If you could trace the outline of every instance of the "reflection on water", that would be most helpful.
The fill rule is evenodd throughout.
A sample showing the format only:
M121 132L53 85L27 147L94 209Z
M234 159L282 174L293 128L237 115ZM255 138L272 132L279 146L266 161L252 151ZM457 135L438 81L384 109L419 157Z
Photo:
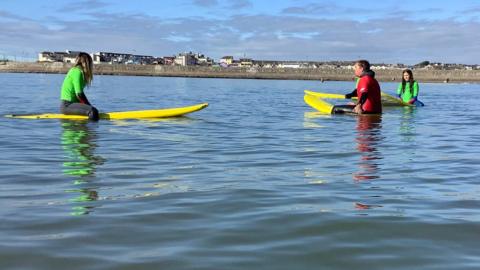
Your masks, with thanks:
M75 188L66 191L76 195L70 200L73 204L71 215L83 215L88 214L95 208L89 202L98 200L98 192L91 182L94 176L97 165L103 164L103 158L93 155L96 147L95 140L95 133L90 130L88 126L88 122L80 121L62 121L62 126L63 130L61 138L62 147L65 153L65 160L63 163L63 173L73 179L72 182Z
M354 173L353 176L354 180L358 181L367 180L371 180L379 178L378 171L378 166L381 159L383 158L377 148L382 139L381 132L381 122L382 118L381 115L361 115L357 117L357 134L356 138L357 148L362 155L358 164L359 168L358 172Z
M400 122L400 133L402 137L402 139L406 142L413 142L415 138L415 124L413 120L414 115L416 111L416 107L410 107L406 106L401 109L403 109L403 113Z
M320 128L325 127L317 123L318 117L319 118L330 118L333 116L332 115L319 112L305 112L304 115L304 124L303 122L304 128Z

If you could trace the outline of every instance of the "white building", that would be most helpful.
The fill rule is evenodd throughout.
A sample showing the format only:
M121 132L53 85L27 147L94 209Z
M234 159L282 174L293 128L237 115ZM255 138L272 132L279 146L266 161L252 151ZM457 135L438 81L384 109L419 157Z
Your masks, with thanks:
M181 53L177 56L175 58L175 65L188 66L192 65L196 65L197 63L195 55L191 52L187 53Z
M76 58L80 52L76 51L65 50L67 51L65 52L50 52L46 51L39 53L38 58L38 62L59 62L70 63L74 63Z

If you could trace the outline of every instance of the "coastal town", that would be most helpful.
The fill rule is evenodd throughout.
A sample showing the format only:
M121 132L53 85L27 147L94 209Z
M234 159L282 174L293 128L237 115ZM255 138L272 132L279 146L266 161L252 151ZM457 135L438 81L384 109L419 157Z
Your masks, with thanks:
M202 53L186 52L179 53L175 55L159 57L126 53L104 52L90 53L93 59L95 75L155 76L172 77L215 78L260 79L296 80L340 81L350 81L354 79L352 71L354 61L297 61L261 60L244 57L235 58L231 55L224 56L217 60ZM480 65L451 64L423 61L416 64L410 65L399 63L372 63L372 69L376 74L376 78L381 81L401 81L401 74L403 69L407 68L415 70L415 78L423 82L480 82ZM0 59L0 72L27 73L66 73L75 61L79 51L65 50L67 51L46 51L40 52L35 60L25 61L17 61L9 59Z
M215 67L278 68L310 69L321 68L339 68L350 69L355 61L286 61L258 60L245 57L236 59L232 56L224 56L217 61L212 58L200 53L188 52L183 52L173 56L158 57L146 55L138 55L126 53L102 52L96 52L91 54L95 64L114 64L137 65L154 65L177 66L204 66ZM397 69L412 68L432 70L480 70L480 65L451 64L447 63L436 63L427 61L423 61L417 64L409 66L401 63L390 64L380 63L373 63L373 69ZM43 63L52 63L56 62L73 63L79 52L67 50L63 52L42 51L38 55L38 62Z

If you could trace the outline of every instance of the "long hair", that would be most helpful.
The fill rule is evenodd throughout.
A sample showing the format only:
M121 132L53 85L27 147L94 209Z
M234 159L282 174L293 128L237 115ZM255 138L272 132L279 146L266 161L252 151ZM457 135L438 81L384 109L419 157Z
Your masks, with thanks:
M412 94L413 94L413 88L414 80L413 73L410 69L406 69L402 71L402 87L401 92L404 93L406 84L408 81L409 85L409 89ZM409 75L409 80L407 81L405 80L403 75L406 73L410 74Z
M75 64L74 66L79 67L83 72L84 79L86 86L90 86L93 80L93 62L92 58L89 54L84 52L80 52L76 59Z

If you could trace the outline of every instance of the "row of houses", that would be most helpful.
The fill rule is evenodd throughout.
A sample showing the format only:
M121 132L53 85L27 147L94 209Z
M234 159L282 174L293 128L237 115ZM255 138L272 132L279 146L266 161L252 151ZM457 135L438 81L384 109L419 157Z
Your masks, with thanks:
M236 59L232 56L225 56L217 63L211 58L199 53L187 52L172 56L156 57L145 55L139 55L123 53L101 52L91 54L95 65L103 63L110 64L148 64L167 65L190 66L217 66L224 67L271 68L319 68L342 69L351 69L354 63L353 61L333 61L327 62L305 61L282 61L260 60L254 60L247 57ZM58 62L73 63L80 51L68 51L62 52L42 52L38 54L38 62ZM416 69L459 69L476 70L480 69L480 65L471 65L432 63L425 61L413 66ZM408 67L402 64L385 64L372 64L373 70L394 68L401 69Z
M332 61L328 62L306 61L283 61L261 60L253 60L249 58L240 58L239 60L235 60L232 56L225 56L220 59L220 66L227 67L245 67L268 68L292 68L297 69L306 68L310 69L315 68L344 69L352 69L355 61ZM372 68L377 69L404 68L406 66L402 64L377 64L372 66Z
M94 64L141 64L178 65L184 66L195 65L214 65L214 60L202 54L189 52L187 53L181 53L175 56L157 57L146 55L139 55L124 53L100 52L91 54ZM55 62L74 63L76 58L80 52L68 50L64 52L50 52L48 51L40 52L38 56L38 62Z
M250 58L242 58L235 60L233 56L225 56L220 59L219 65L223 67L249 67L272 68L309 68L314 67L319 63L314 62L296 61L283 61L261 60L254 60Z
M225 56L220 59L219 63L215 63L213 59L202 54L190 52L180 53L174 56L156 57L145 55L138 55L123 53L101 52L91 54L95 65L103 63L110 64L150 64L167 65L190 66L200 65L201 66L212 66L217 65L223 67L244 67L267 68L308 68L331 67L344 67L346 63L324 63L309 61L281 61L259 60L254 60L250 58L242 58L236 59L232 56ZM73 63L80 52L68 50L64 52L51 52L45 51L38 54L38 62L56 62Z
M219 65L225 67L246 67L269 68L292 68L297 69L306 68L310 69L315 68L342 69L352 69L356 61L330 61L326 62L312 61L283 61L261 60L253 60L249 58L240 58L239 60L235 60L232 56L225 56L220 59ZM376 64L372 65L372 69L380 69L403 68L407 67L403 64L385 64Z

